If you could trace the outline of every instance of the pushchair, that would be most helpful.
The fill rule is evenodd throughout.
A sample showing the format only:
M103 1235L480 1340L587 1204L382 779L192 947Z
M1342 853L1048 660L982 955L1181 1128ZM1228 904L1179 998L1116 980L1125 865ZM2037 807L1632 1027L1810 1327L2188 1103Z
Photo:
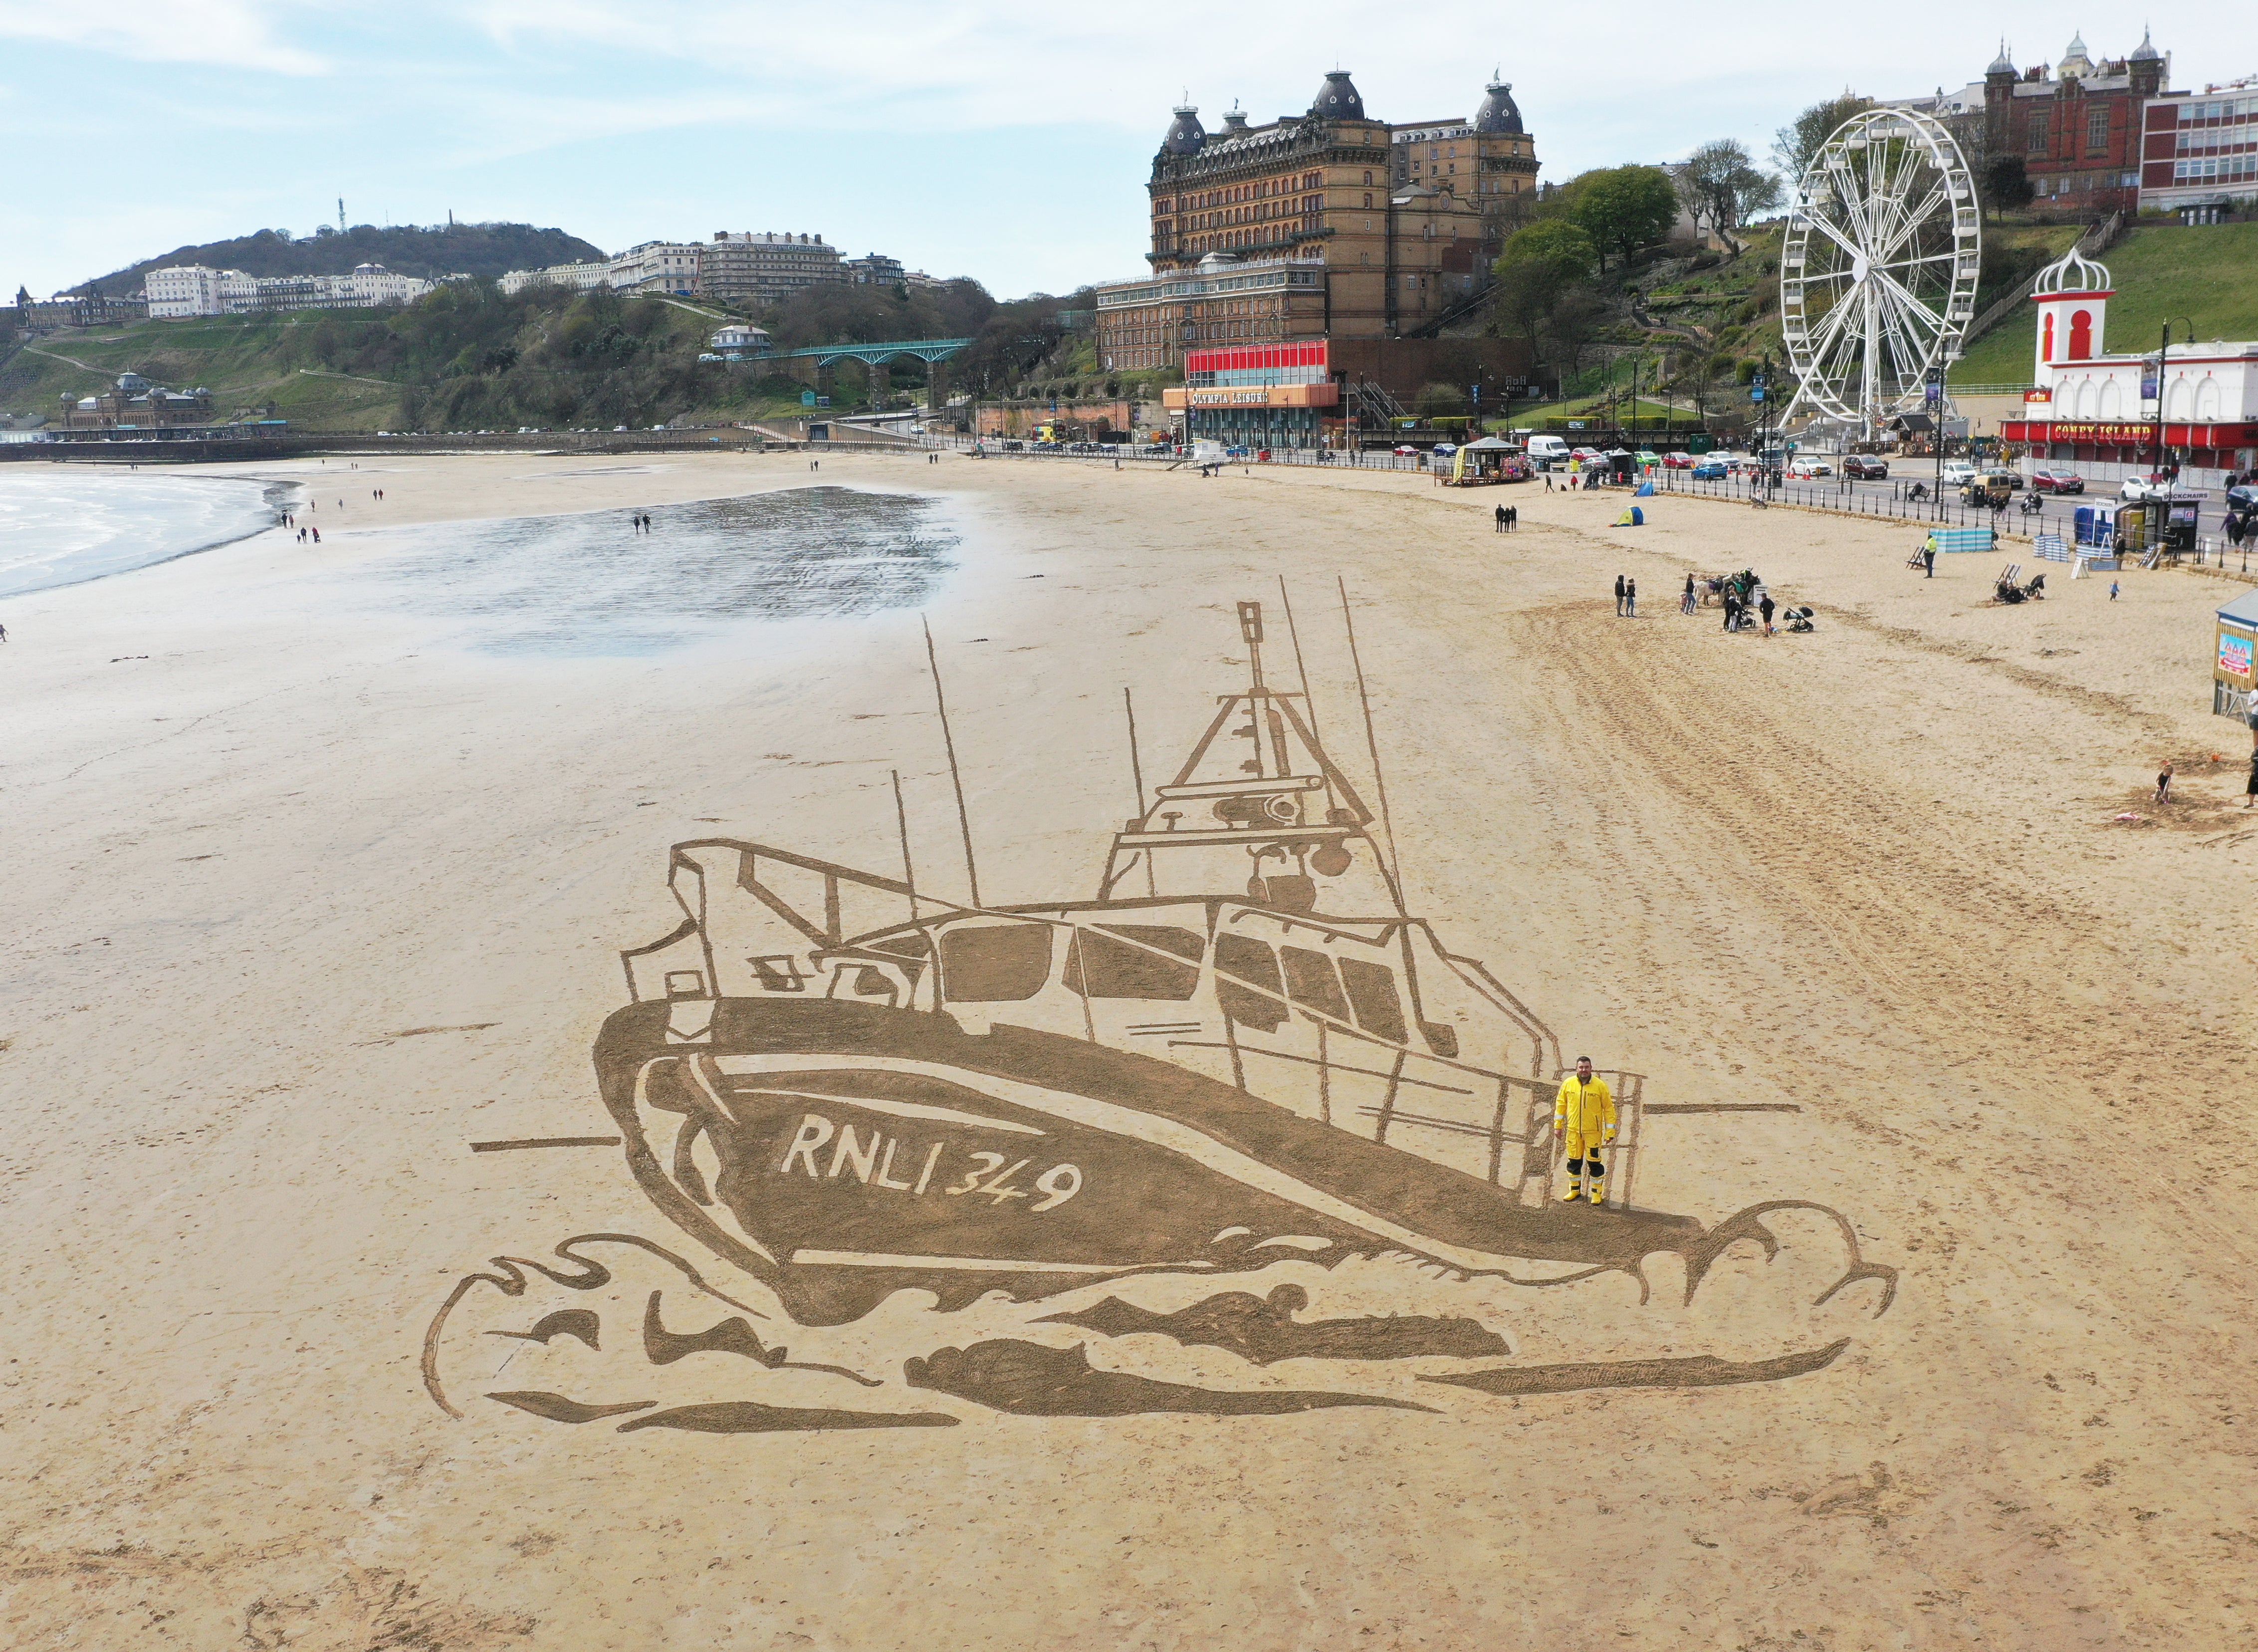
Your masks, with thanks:
M1811 633L1814 629L1813 618L1814 610L1808 606L1794 606L1780 610L1779 618L1787 631Z
M2045 574L2041 572L2026 584L2017 582L2020 564L2010 564L1998 577L1995 582L1995 601L2010 605L2044 598Z

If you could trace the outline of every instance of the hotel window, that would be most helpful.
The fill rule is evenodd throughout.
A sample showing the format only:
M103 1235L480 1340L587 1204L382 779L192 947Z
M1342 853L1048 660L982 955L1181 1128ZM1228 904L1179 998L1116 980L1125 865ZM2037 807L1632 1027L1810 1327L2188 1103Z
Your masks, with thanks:
M2097 153L2105 152L2107 146L2110 122L2110 111L2106 103L2091 108L2088 112L2086 142L2089 152Z

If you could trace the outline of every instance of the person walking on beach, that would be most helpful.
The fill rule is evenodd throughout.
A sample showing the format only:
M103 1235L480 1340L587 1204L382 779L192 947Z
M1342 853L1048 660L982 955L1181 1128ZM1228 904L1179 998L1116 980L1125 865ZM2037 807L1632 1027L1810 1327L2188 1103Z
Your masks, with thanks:
M1575 1202L1581 1195L1595 1206L1604 1203L1605 1165L1601 1151L1615 1139L1618 1117L1608 1084L1594 1075L1590 1057L1579 1057L1574 1072L1563 1080L1556 1095L1554 1123L1555 1136L1564 1144L1570 1182L1563 1202Z
M2110 588L2109 600L2114 602L2119 599L2120 587L2118 580L2112 580Z
M1637 587L1635 578L1626 580L1624 587L1625 612L1628 616L1636 617Z
M317 545L322 539L317 527L310 529L313 543Z
M1925 577L1933 579L1937 547L1935 533L1932 530L1926 539L1921 554L1925 566Z
M1626 588L1626 580L1624 576L1619 573L1615 580L1615 613L1619 616L1623 616Z
M1507 517L1507 509L1501 504L1496 507L1494 514L1495 532L1502 533L1505 530Z
M1760 599L1758 605L1763 622L1764 633L1767 637L1775 634L1772 623L1775 605L1767 590Z
M1697 606L1696 589L1694 575L1689 573L1686 576L1681 597L1681 613L1687 616L1694 615Z

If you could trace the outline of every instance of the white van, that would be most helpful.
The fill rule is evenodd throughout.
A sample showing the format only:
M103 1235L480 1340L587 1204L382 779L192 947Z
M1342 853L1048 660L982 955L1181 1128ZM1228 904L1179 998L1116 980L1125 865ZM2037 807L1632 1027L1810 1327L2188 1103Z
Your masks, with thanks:
M1531 434L1526 439L1526 454L1531 460L1550 463L1566 461L1570 456L1571 450L1566 441L1559 436L1548 434Z

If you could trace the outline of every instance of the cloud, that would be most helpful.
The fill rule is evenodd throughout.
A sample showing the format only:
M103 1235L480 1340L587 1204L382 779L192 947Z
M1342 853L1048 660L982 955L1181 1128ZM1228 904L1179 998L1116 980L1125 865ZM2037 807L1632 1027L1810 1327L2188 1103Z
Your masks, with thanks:
M49 0L0 0L0 37L67 46L145 62L193 63L296 76L313 76L330 73L330 63L316 54L279 42L252 0L109 0L101 6L53 3Z

